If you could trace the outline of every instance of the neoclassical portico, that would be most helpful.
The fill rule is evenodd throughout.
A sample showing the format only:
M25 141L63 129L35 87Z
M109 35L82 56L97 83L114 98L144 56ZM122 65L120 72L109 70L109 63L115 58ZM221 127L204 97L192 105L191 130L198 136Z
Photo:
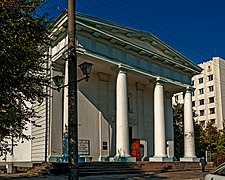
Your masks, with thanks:
M192 162L197 160L195 153L194 128L192 113L191 88L191 78L202 71L201 68L151 33L141 31L86 15L77 13L76 16L76 48L78 65L84 62L89 62L93 64L93 69L88 82L80 82L78 86L78 122L77 126L79 139L78 146L79 155L95 161L117 160L119 155L128 161L139 160L148 160L158 162L165 162L174 160L174 139L172 105L171 99L173 94L177 93L185 89L184 110L184 157L179 160ZM36 121L42 127L32 127L31 134L34 138L28 147L31 149L31 161L40 162L44 161L46 157L50 161L54 162L58 161L63 154L63 132L68 124L68 90L65 88L59 92L49 88L45 91L49 93L48 99L41 107L37 105L36 109L41 117ZM67 62L65 62L65 55L67 51L67 47L68 39L66 30L67 28L67 11L65 10L54 20L50 26L50 42L47 54L50 71L51 78L56 75L65 75L65 85L68 84L68 75ZM83 77L78 70L78 79ZM18 150L18 156L15 156L16 159L21 157ZM134 144L138 146L130 146Z
M169 162L173 161L174 157L174 132L173 125L172 102L172 94L166 91L164 85L168 83L165 79L158 77L154 82L150 80L150 83L154 84L154 135L154 156L149 158L149 161L158 162ZM129 71L133 71L124 65L120 64L117 69L116 90L116 156L125 157L130 157L129 130L128 103L127 98L128 88L127 84ZM191 93L192 89L188 86L186 89L186 92L184 106L184 131L186 132L184 137L185 141L185 154L184 158L181 158L181 161L188 161L192 162L197 160L195 154L194 129L192 113L192 108Z
M195 161L195 149L191 96L191 88L189 88L191 77L201 71L201 69L153 35L119 25L111 23L93 17L77 14L77 54L79 64L85 61L93 63L93 71L90 79L88 83L80 83L78 87L79 123L79 138L84 142L89 142L89 156L92 156L94 160L104 160L116 157L123 157L132 160L133 152L131 148L131 144L133 140L139 143L139 155L146 160L161 162L173 161L174 157L174 134L173 125L172 102L171 98L173 94L186 89L184 110L185 154L181 160L186 161ZM59 48L64 47L66 40L66 34L61 27L66 27L66 13L60 16L53 24L53 28L51 37L54 39L52 43L53 55L52 60L53 66L61 67L66 65L62 57L63 50ZM67 123L67 108L63 106L64 112L61 116L57 116L54 108L50 111L52 124L60 122L62 116L63 118L63 122ZM63 102L67 105L67 91L65 88ZM52 144L60 146L52 134ZM54 96L52 102L56 102L58 97ZM66 68L63 73L67 74ZM49 131L55 133L54 129ZM132 111L128 110L131 106Z

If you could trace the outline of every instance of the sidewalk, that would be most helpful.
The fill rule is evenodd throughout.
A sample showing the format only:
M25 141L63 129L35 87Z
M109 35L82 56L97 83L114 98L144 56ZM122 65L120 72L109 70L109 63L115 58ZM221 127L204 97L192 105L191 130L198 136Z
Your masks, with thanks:
M83 180L100 180L117 179L121 179L126 180L124 179L131 180L157 180L170 179L189 180L203 180L205 175L209 173L209 171L202 173L201 170L193 170L189 171L179 171L163 172L157 173L153 172L148 174L133 174L127 175L129 174L121 175L109 175L91 176L81 177L78 179ZM44 176L30 176L27 174L0 174L0 179L4 179L8 180L12 179L19 180L26 180L30 179L35 180L63 180L68 179L68 176L66 175L52 176L54 175L48 176L50 175Z

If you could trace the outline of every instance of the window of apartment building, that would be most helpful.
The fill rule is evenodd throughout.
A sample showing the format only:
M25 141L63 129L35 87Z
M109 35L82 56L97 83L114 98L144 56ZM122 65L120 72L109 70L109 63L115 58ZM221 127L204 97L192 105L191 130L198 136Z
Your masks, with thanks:
M191 92L193 97L194 95L195 97L195 91L194 90Z
M195 101L192 101L192 105L194 108L195 104Z
M205 115L205 111L204 110L200 110L200 116L204 116Z
M213 75L209 75L208 77L208 81L212 81L213 79Z
M198 79L199 83L200 84L204 83L203 82L203 77Z
M215 125L215 119L210 119L210 123L213 125Z
M197 116L195 111L192 112L193 117L196 117Z
M205 120L201 120L203 121L200 121L200 125L203 126L205 126Z
M215 114L215 108L210 108L209 111L210 109L210 114Z
M192 86L194 86L194 80L192 80L191 83Z
M214 90L214 86L209 86L208 89L209 92L213 92Z
M200 89L199 90L199 94L204 94L204 89L202 88Z
M204 99L200 99L202 100L199 100L199 104L202 105L204 105Z
M175 97L175 102L178 102L179 98L179 96L177 94Z
M214 97L210 97L209 99L209 103L214 103Z
M211 66L208 66L208 71L211 71L212 70Z

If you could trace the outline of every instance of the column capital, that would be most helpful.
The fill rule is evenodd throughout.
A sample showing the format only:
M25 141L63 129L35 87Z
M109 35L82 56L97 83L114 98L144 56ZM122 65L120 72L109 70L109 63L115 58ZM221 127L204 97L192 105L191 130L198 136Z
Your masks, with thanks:
M190 91L191 92L195 90L196 89L192 86L187 86L186 89L186 91Z
M124 64L119 64L115 67L111 68L113 71L118 72L123 71L121 72L128 73L126 72L131 71L134 69L132 67Z
M168 82L167 79L161 77L157 77L157 78L149 82L151 83L152 82L154 84L162 84L162 85Z

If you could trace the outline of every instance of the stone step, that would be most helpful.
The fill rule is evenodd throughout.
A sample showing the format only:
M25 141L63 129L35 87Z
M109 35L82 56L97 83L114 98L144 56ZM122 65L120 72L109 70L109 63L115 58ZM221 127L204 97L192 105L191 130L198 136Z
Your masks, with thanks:
M80 176L85 176L105 174L131 174L136 173L136 174L140 173L159 172L177 171L182 170L200 169L199 163L177 162L172 162L168 163L162 162L137 162L133 163L129 162L86 162L84 163L79 163L78 166L78 171ZM58 175L59 174L64 174L68 173L68 163L53 163L49 165L51 166L46 167L44 171L42 169L40 173L45 174L45 173Z
M79 176L89 176L96 175L111 174L140 174L141 172L141 171L129 169L130 170L112 170L96 171L82 171L84 172L79 171Z

